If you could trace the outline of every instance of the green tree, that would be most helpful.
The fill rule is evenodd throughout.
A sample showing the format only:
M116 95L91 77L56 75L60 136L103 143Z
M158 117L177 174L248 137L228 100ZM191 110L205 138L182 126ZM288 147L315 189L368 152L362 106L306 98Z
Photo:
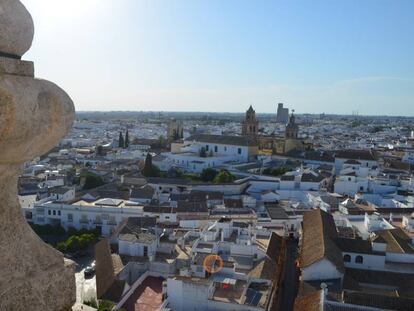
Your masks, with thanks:
M161 174L161 172L159 168L155 165L152 165L152 172L151 177L161 177L161 175L165 177L167 177L167 174L165 173Z
M183 173L179 168L176 167L172 167L168 170L167 175L170 178L182 178L184 174Z
M96 241L96 235L92 233L83 233L85 234L74 235L70 236L66 241L60 242L58 243L56 247L59 251L64 252L74 252L85 249L91 245Z
M147 153L147 155L145 161L144 168L142 172L143 175L147 177L159 177L160 175L160 171L158 167L152 164L152 157L150 153Z
M214 180L214 179L218 173L218 171L212 168L206 168L205 170L204 168L200 175L201 180L206 182L210 182Z
M83 173L81 176L81 178L85 178L85 180L83 188L85 190L92 189L100 186L104 184L102 177L92 173L88 172L87 173Z
M162 148L162 147L164 144L164 138L161 134L158 139L158 143L160 148Z
M67 250L66 243L63 241L58 243L57 242L56 249L63 253L65 253Z
M98 304L95 298L91 298L90 300L82 302L86 305L92 307L96 309L98 309Z
M145 163L143 171L143 175L148 177L151 176L152 172L152 157L150 153L147 153L146 160L145 158Z
M230 183L235 180L235 176L231 174L231 173L226 170L222 169L215 177L213 181L213 182L218 184L221 183Z
M99 303L98 311L112 311L115 306L115 303L112 302L107 300L100 300ZM120 308L119 310L121 310Z
M126 130L125 139L124 148L128 148L130 144L129 137L129 133L128 129Z
M118 147L120 148L124 148L125 146L124 138L122 132L119 133L119 137L118 141L119 143Z
M290 171L290 169L282 166L282 167L267 168L263 170L263 174L265 175L278 176L284 175L285 173Z

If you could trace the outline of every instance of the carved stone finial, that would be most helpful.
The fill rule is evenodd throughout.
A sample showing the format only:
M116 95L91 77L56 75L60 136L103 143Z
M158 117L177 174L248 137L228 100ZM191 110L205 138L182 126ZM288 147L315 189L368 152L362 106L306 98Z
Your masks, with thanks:
M0 0L0 52L20 57L26 52L28 51L31 46L34 34L34 28L33 21L30 14L19 0Z
M19 0L0 0L0 199L0 310L16 311L21 310L69 310L75 301L75 283L73 263L64 260L63 255L41 241L28 225L22 214L17 197L17 178L23 163L50 150L67 132L71 126L74 118L74 108L72 100L62 89L50 82L33 78L33 63L17 59L30 48L33 36L33 20Z

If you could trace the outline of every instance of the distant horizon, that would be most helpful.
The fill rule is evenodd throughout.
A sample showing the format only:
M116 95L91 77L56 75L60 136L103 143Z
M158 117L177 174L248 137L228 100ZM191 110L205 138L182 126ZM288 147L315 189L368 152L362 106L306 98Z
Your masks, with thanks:
M76 110L76 113L183 113L187 113L191 114L192 113L201 114L205 113L212 114L245 114L246 111L242 112L225 112L203 111L176 111L170 110L172 111L160 110L89 110ZM407 115L376 115L354 114L350 114L328 113L309 113L305 112L303 113L295 111L294 114L297 115L315 115L315 116L323 114L327 116L334 116L357 117L382 117L405 118L414 118L414 115L411 116ZM276 116L277 112L262 112L255 110L256 115L267 114L265 115L270 115L274 114ZM289 110L289 114L291 114L291 110Z

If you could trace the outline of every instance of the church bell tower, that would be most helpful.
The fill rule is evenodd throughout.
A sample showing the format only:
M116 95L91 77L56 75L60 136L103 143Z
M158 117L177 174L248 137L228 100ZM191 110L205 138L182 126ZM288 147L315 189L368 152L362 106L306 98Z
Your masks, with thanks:
M298 137L299 128L295 121L294 111L293 109L289 119L289 123L286 125L285 132L285 138L288 139L297 139Z
M254 137L258 135L258 131L259 123L257 119L256 118L255 112L251 105L250 105L249 109L246 111L246 115L245 119L242 124L242 135L245 136L250 136Z

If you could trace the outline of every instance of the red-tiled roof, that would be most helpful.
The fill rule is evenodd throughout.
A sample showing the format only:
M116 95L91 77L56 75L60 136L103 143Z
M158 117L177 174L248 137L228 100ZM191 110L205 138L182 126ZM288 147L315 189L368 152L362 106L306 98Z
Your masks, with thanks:
M333 216L319 209L316 209L311 211L304 213L303 220L303 232L301 253L300 260L300 265L302 268L307 267L325 258L335 265L339 271L343 272L344 268L341 250L336 245L334 241L338 236Z

